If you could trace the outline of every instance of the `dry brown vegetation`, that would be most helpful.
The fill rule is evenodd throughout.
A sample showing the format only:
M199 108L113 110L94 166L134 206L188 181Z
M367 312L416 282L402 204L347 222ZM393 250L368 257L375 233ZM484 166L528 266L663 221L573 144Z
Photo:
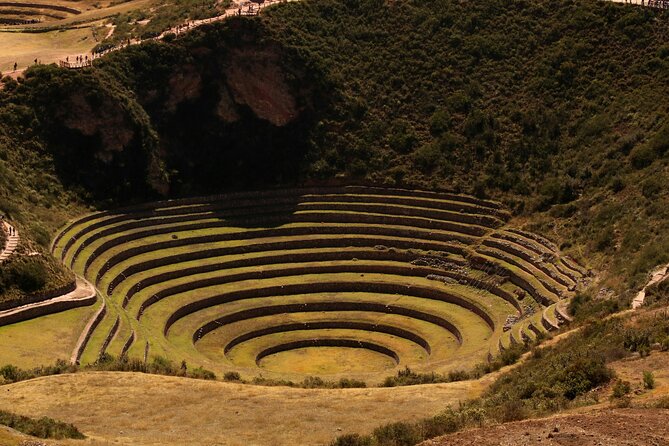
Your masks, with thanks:
M64 444L90 445L115 444L150 445L181 444L270 445L311 445L327 443L344 431L369 432L380 424L390 421L415 420L436 413L449 404L456 404L461 400L478 396L492 379L492 375L476 381L395 388L341 389L298 389L282 387L268 387L204 381L131 373L92 372L46 377L4 386L0 409L11 409L17 413L32 416L51 416L76 425L89 439Z

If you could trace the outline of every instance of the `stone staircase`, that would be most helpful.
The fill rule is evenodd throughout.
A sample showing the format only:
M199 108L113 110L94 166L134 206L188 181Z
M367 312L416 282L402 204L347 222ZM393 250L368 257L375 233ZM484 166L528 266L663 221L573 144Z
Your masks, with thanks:
M7 222L3 220L2 225L2 229L5 233L7 237L4 248L0 253L0 263L7 259L7 258L13 254L17 247L20 240L19 232ZM10 228L14 229L14 234L10 236Z

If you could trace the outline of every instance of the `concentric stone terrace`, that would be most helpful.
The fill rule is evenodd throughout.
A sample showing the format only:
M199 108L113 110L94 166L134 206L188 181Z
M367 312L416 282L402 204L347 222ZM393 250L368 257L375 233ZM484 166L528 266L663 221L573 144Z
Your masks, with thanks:
M542 237L507 227L510 214L497 203L462 195L357 186L353 187L277 190L162 202L89 215L66 226L53 243L53 252L76 272L96 283L105 301L78 356L81 362L93 362L103 353L136 357L159 355L222 372L235 370L247 378L259 376L297 380L305 375L344 376L372 380L394 373L396 368L443 372L470 367L516 342L523 342L557 326L566 318L558 304L572 293L585 272L575 262L559 255L556 246Z
M51 2L47 1L28 2L18 1L0 1L0 25L22 25L59 20L74 16L81 14L81 10L72 7L73 2L64 0L56 0Z

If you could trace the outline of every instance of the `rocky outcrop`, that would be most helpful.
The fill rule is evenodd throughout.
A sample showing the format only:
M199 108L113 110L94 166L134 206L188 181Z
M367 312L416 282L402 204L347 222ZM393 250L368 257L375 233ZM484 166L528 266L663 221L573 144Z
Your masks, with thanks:
M259 51L255 48L234 49L230 52L229 61L225 69L226 82L236 103L242 105L248 106L258 118L268 121L276 126L285 126L294 120L299 114L295 93L287 84L284 73L280 66L280 56L277 49L272 47Z

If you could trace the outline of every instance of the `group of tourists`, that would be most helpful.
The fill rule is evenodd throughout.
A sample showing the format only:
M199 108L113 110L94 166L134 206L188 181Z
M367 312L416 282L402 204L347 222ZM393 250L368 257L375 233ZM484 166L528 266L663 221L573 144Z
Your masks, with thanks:
M94 55L90 57L90 59L88 55L80 55L75 57L73 62L70 62L69 56L64 60L59 61L59 65L64 68L78 68L87 67L92 65L92 61L95 57Z
M190 29L192 23L188 22L187 23L179 25L176 26L174 30L177 35Z
M623 3L634 4L644 6L661 9L669 9L669 0L623 0Z
M646 0L646 2L647 6L662 9L669 9L669 0ZM644 6L644 0L641 0L641 5Z

